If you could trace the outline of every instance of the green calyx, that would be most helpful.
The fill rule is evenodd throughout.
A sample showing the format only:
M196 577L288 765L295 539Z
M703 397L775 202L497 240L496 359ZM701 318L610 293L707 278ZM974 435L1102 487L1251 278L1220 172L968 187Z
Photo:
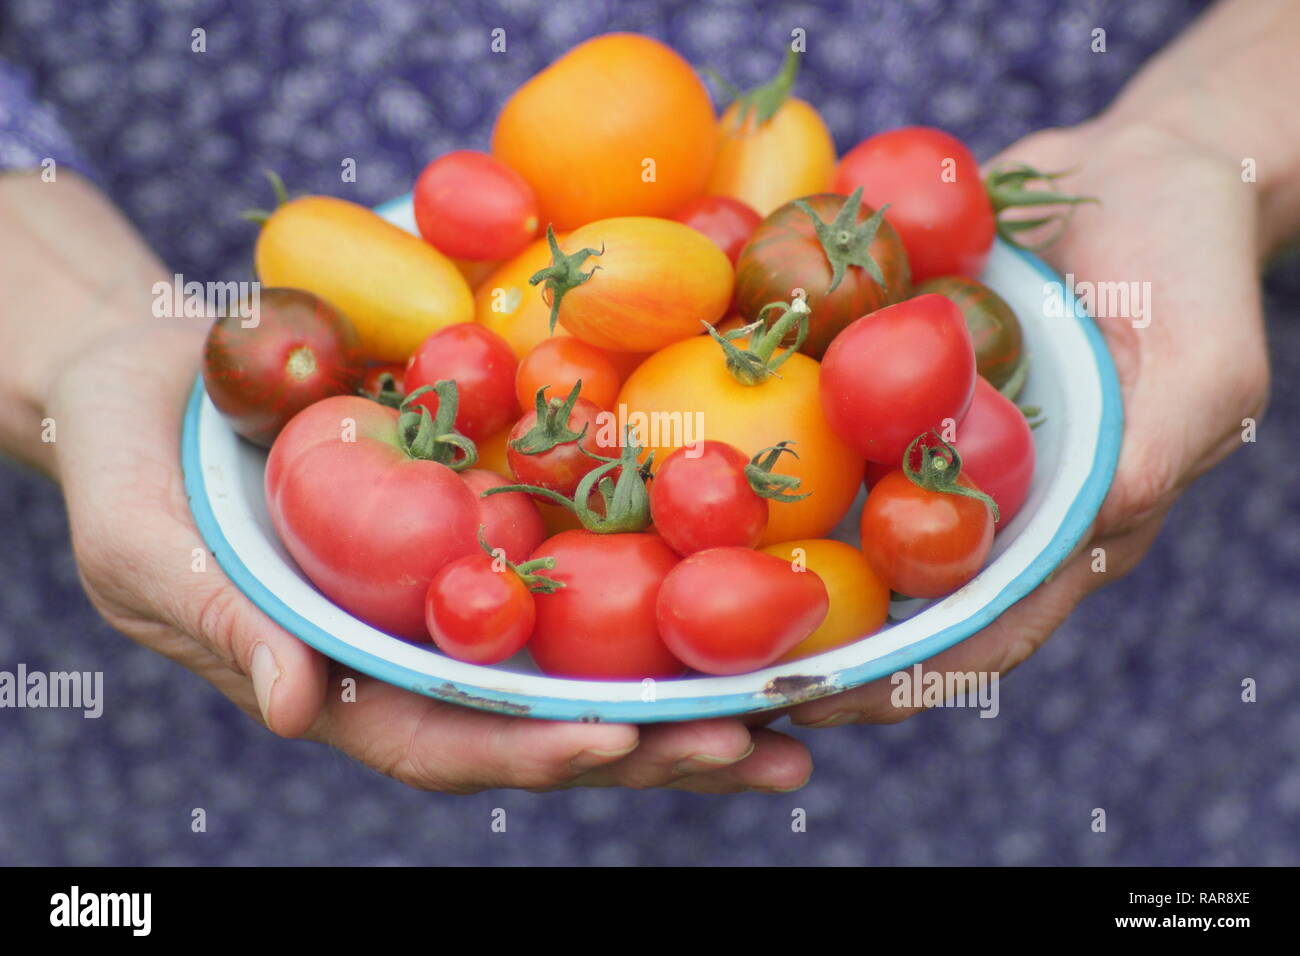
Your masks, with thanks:
M281 177L273 170L268 169L264 172L272 187L276 200L275 209L288 202L287 190ZM263 225L271 215L271 211L259 209L253 209L241 212L240 217Z
M858 187L846 200L833 220L829 223L822 221L805 200L795 200L794 205L811 218L815 232L832 269L832 279L826 293L835 291L850 266L862 267L883 290L887 281L869 249L882 223L888 204L875 211L867 220L859 223L858 216L861 206L862 187Z
M1066 170L1054 173L1044 173L1026 164L1019 163L995 167L985 178L985 185L995 216L997 234L1010 244L1033 251L1044 249L1057 241L1064 232L1077 207L1084 203L1101 203L1096 197L1076 196L1055 189L1056 181L1071 174L1075 170ZM1042 206L1065 206L1067 211L1058 211L1046 216L1027 219L1004 219L1002 214L1006 209ZM1027 246L1019 241L1018 234L1056 223L1057 227L1047 238L1038 243ZM1028 188L1035 183L1044 184L1046 188Z
M411 459L436 461L456 471L462 471L472 467L477 462L478 452L472 440L456 431L454 425L458 407L458 388L453 380L442 380L431 386L424 386L411 392L399 403L398 432L400 446ZM436 416L431 415L426 405L412 405L414 399L433 391L438 397L439 402Z
M1000 518L999 508L992 498L975 488L958 483L961 471L961 457L954 447L942 439L937 431L932 430L929 434L933 435L941 447L933 447L922 444L927 434L920 435L910 443L903 457L902 466L904 472L913 483L925 490L968 497L981 501L990 508L995 522ZM913 454L919 444L921 453L921 466L918 470L912 463Z
M485 537L486 527L480 523L478 531L478 541L482 549L496 562L502 562L503 571L507 570L517 575L529 590L534 593L550 594L565 586L564 583L537 573L542 570L553 570L557 560L553 557L540 558L517 564L510 562L503 549L491 547Z
M704 324L710 336L722 347L728 369L736 380L747 386L758 385L776 374L776 370L795 352L801 347L807 336L810 316L810 310L804 298L795 298L792 303L774 302L764 306L753 323L726 333L719 333L709 322ZM788 349L777 351L783 341L793 331L796 339ZM767 317L773 310L780 310L781 314L769 323ZM736 342L747 337L750 341L747 348L739 347Z
M619 458L608 459L583 450L586 454L602 463L586 474L578 485L572 500L552 490L530 485L509 485L485 490L483 496L514 491L526 492L543 497L574 512L585 529L598 534L633 533L644 531L650 524L649 496L646 484L651 472L653 452L642 465L638 460L640 450L629 426ZM603 513L589 506L593 490L600 495ZM617 479L609 478L610 473L618 470Z
M551 265L535 273L529 280L530 286L542 283L551 296L550 331L554 333L562 300L567 293L590 279L599 266L594 267L585 273L579 268L588 257L604 255L604 246L599 250L588 247L566 256L559 247L552 226L548 224L547 237L552 256Z
M536 423L527 433L510 442L510 447L522 454L537 455L550 451L559 445L579 441L586 433L586 424L581 432L574 432L567 424L580 393L582 382L578 380L565 399L546 399L545 395L548 385L538 389L535 397Z
M799 69L800 54L791 47L787 52L781 68L771 80L743 93L711 71L713 76L733 98L737 105L736 126L741 129L752 115L758 126L768 123L788 98Z
M362 391L363 396L371 399L386 407L401 408L405 397L397 387L395 378L391 373L385 372L379 375L377 381L378 388L374 394Z
M753 456L745 469L745 474L753 491L761 497L787 503L802 500L812 493L792 494L798 489L800 482L797 476L773 474L772 469L781 455L786 452L798 459L797 453L789 446L794 442L783 440L775 445L764 449Z

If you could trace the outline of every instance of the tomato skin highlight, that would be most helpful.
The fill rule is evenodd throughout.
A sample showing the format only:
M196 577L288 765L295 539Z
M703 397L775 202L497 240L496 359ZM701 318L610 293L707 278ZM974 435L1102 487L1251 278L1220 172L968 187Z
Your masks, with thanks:
M860 143L844 155L834 179L834 191L847 194L862 186L864 202L876 208L889 204L885 217L894 226L907 251L914 283L942 276L962 275L977 279L987 259L995 236L995 217L975 158L962 142L941 130L925 127L907 127L879 133Z
M933 428L941 430L945 419L959 420L969 406L976 382L975 359L970 337L960 310L946 297L931 294L910 299L862 317L843 331L831 345L822 361L820 383L821 405L835 432L868 460L900 465L904 451L916 436Z
M536 613L532 594L519 576L510 569L494 570L493 559L483 553L458 559L443 567L431 582L426 598L426 622L434 643L445 653L458 660L481 665L492 665L508 659L524 647L532 634Z
M567 395L577 382L582 381L580 395L603 410L613 409L621 382L621 376L605 352L575 338L562 336L540 342L519 364L515 383L516 395L520 408L530 408L534 406L536 392L540 387L549 386L548 395Z
M871 489L860 522L862 549L876 573L895 591L914 598L940 598L952 593L975 577L984 564L992 545L994 526L991 509L980 500L956 494L941 493L920 488L899 468L882 477ZM964 473L956 480L967 487L976 487Z
M274 442L266 463L265 488L269 515L280 541L312 583L335 604L378 629L412 640L428 641L424 607L426 591L435 574L450 561L476 551L480 510L476 497L459 475L437 462L410 459L399 445L396 410L358 396L337 396L310 405L291 420ZM355 441L343 440L350 421L355 429Z
M489 154L460 149L432 160L417 178L413 190L414 214L420 235L448 257L476 261L505 259L516 255L536 236L539 220L535 195L522 176Z
M887 220L882 222L868 249L886 281L884 289L860 266L848 267L835 291L827 292L833 280L833 270L809 215L791 202L776 209L757 227L736 264L736 306L746 322L756 321L763 307L774 301L790 301L794 288L803 289L810 312L809 332L801 351L815 358L821 358L836 335L861 316L908 297L911 287L909 264L902 243ZM807 196L805 202L823 222L829 223L843 207L847 197L829 193ZM856 217L859 224L869 219L875 209L863 202Z
M707 674L724 675L746 673L769 665L816 630L828 614L829 598L825 585L814 571L796 571L789 562L765 553L744 548L724 547L702 551L685 558L667 574L657 596L656 609L659 630L667 647L688 666Z
M683 556L715 547L732 546L752 548L757 545L767 525L769 505L751 487L745 473L749 458L731 446L721 442L705 441L694 447L685 447L672 452L657 469L650 490L650 503L655 529L674 550Z
M464 323L443 330L427 338L411 356L404 375L404 384L408 394L421 387L448 379L454 380L458 387L456 429L474 441L483 440L504 428L517 418L521 412L513 390L517 364L513 351L503 339L488 329L475 323ZM417 398L412 404L427 406L431 415L435 415L439 404L437 396L431 392Z
M671 48L649 37L618 33L598 36L577 46L521 86L508 100L498 117L492 135L492 153L520 173L536 192L542 225L552 223L557 231L614 216L666 216L705 191L716 148L714 132L715 114L707 89L689 64ZM644 178L647 157L654 160L653 179Z
M826 618L813 633L783 655L781 661L799 660L855 642L878 631L887 621L890 597L889 589L859 549L840 541L831 539L804 539L768 546L763 551L786 561L798 559L820 577L828 592L829 608Z
M700 197L678 210L671 218L688 226L708 237L725 253L734 268L742 250L762 220L756 211L741 200L726 196L711 195Z
M268 288L260 291L258 323L246 329L237 313L216 319L205 342L203 376L208 396L238 434L263 447L268 447L285 424L300 410L325 397L356 392L364 373L357 333L345 317L326 302L308 292L296 289Z
M678 677L686 668L669 650L660 637L656 619L656 599L665 577L680 559L658 535L645 533L597 535L582 529L557 534L537 549L532 558L555 557L556 565L545 575L566 585L550 594L535 594L536 623L528 651L539 668L549 676L611 680L635 680Z

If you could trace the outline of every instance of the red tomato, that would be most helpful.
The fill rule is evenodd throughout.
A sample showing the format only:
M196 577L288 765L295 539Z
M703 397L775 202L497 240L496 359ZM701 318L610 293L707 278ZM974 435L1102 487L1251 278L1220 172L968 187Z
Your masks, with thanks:
M476 442L485 439L507 426L518 417L520 410L514 394L514 381L518 362L508 344L499 335L476 323L460 323L448 327L426 338L408 361L403 383L408 394L423 386L432 385L441 380L454 380L458 387L459 402L455 423L457 430ZM431 414L437 413L438 399L432 392L415 399L414 404L427 406Z
M367 368L361 381L359 390L366 396L379 400L381 395L385 391L386 375L391 379L391 386L387 391L397 399L404 397L404 387L405 363L371 363Z
M428 640L424 605L427 589L435 574L451 560L476 552L480 507L473 492L455 471L434 461L411 458L403 448L397 429L398 411L358 396L335 396L313 404L292 419L274 442L266 463L265 484L268 512L280 540L305 574L333 603L377 628L409 639Z
M519 365L516 377L516 397L521 408L532 408L538 388L549 386L551 395L566 395L579 380L582 384L580 395L602 409L609 410L614 406L621 383L621 376L606 352L570 336L559 336L547 339L532 349Z
M899 464L906 448L918 435L934 428L942 430L945 419L959 420L968 407L975 386L976 366L970 336L960 309L944 296L932 294L910 299L858 319L833 341L822 362L819 391L825 416L840 438L869 460Z
M754 491L745 472L750 459L733 446L720 441L703 441L696 445L679 448L666 457L657 470L650 488L650 503L655 529L675 551L683 555L721 546L756 547L767 525L769 503Z
M994 531L993 511L981 500L957 494L931 490L918 486L899 468L880 478L869 494L860 522L862 549L875 572L896 592L915 598L936 598L946 596L971 580L980 571L991 547ZM955 480L967 488L976 487L964 473Z
M203 373L207 394L238 434L267 448L286 422L303 408L327 396L355 393L363 371L357 335L350 322L329 304L308 292L285 288L265 288L260 294L257 324L246 327L238 313L217 319L206 340Z
M529 184L510 167L486 153L464 150L450 153L431 161L417 179L413 192L415 219L421 236L447 256L467 260L500 260L513 257L535 237L539 223L536 198Z
M735 266L742 250L762 220L761 216L751 207L742 201L730 196L701 196L680 209L672 218L702 233L719 246Z
M512 563L524 562L547 536L541 513L530 495L522 492L509 492L482 497L484 490L510 484L505 478L495 472L479 469L471 469L461 473L461 477L477 498L480 509L480 518L486 540L494 547L500 547Z
M436 645L451 657L474 664L489 665L505 660L521 650L531 636L536 614L533 596L524 580L508 566L497 570L495 559L483 553L458 559L445 566L433 579L426 595L426 617L428 629Z
M685 558L666 576L655 603L659 630L670 651L688 665L705 673L720 675L740 674L767 666L812 634L825 618L829 609L829 595L819 575L769 554L744 548L725 547L702 551Z
M538 429L538 416L535 409L524 414L511 431L507 447L507 462L517 482L548 489L566 497L572 497L583 477L602 463L580 449L609 458L618 456L619 448L615 429L604 427L604 416L610 414L585 399L577 396L569 414L561 420L565 400L551 398L548 407L552 420ZM534 453L528 453L530 448L544 449Z
M990 252L995 232L994 212L975 158L960 140L940 130L924 127L906 127L877 134L861 142L844 156L837 171L833 190L845 195L862 186L864 202L876 208L889 204L885 216L905 245L914 283L942 276L962 275L977 279Z
M529 650L538 667L547 675L600 680L635 680L677 677L686 669L665 646L656 623L656 598L665 577L680 559L659 536L647 533L597 534L584 530L571 530L554 536L537 549L533 558L554 557L556 566L545 575L565 585L552 593L534 595L538 616Z

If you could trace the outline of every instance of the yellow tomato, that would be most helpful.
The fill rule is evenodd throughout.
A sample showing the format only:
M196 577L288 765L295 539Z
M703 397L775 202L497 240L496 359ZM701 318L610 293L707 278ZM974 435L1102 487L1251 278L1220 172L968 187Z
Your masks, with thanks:
M743 385L729 372L721 347L708 336L699 336L676 343L651 355L632 373L620 393L618 414L641 431L643 443L655 450L655 462L662 462L669 452L690 442L707 439L728 442L749 456L787 439L800 457L783 456L773 470L800 478L800 491L812 493L798 502L769 501L769 524L760 545L802 538L824 537L847 513L860 487L863 460L834 434L822 412L818 387L819 364L800 353L791 354L775 375L756 385Z
M541 223L567 230L605 217L639 215L667 216L703 192L714 157L714 110L707 91L691 66L668 46L648 37L630 34L612 34L596 37L578 46L524 84L508 100L497 119L492 138L492 153L527 179L537 197Z
M829 610L826 618L816 630L782 657L781 662L805 658L847 644L874 633L885 623L888 613L889 589L876 574L862 552L848 544L832 539L802 539L768 546L761 550L788 561L799 560L822 579L829 596Z
M546 238L541 238L533 242L515 257L502 265L478 285L475 295L475 320L495 332L507 341L520 361L538 344L550 336L549 323L550 308L544 299L541 288L529 284L530 277L551 263L551 255Z
M675 221L646 217L624 217L595 221L572 232L561 244L552 266L558 287L546 281L548 300L559 294L558 321L570 334L600 349L647 353L703 332L702 322L716 323L731 303L734 276L730 261L716 244L696 230Z
M501 265L501 261L488 261L457 259L451 259L453 263L465 279L471 290L477 290L485 280L495 272Z
M356 326L364 356L375 361L403 362L426 337L445 327L473 319L473 302L468 285L454 264L429 244L386 221L364 206L331 197L309 195L279 206L266 221L255 245L255 265L260 281L266 285L298 288L314 293L339 309Z

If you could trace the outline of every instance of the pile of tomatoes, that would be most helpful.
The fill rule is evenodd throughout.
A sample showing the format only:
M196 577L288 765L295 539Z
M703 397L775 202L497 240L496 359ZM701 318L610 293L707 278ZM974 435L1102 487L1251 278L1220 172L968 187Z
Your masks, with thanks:
M612 681L742 672L827 650L873 633L885 623L891 594L938 598L966 584L986 562L994 535L1023 505L1035 465L1031 427L1013 399L1026 370L1016 315L976 279L999 231L998 212L1029 195L1030 170L984 181L969 150L943 131L915 127L876 134L837 160L828 131L813 106L790 95L798 58L792 53L778 76L717 114L696 72L671 49L647 37L617 34L586 41L520 87L499 113L490 154L462 150L434 159L413 186L418 237L345 200L313 195L282 202L264 221L254 256L263 288L258 322L221 317L209 335L204 376L211 399L241 435L270 448L264 478L270 517L283 544L310 580L339 607L380 629L473 663L494 664L526 649L545 674ZM865 484L870 490L861 519L861 549L829 538Z

